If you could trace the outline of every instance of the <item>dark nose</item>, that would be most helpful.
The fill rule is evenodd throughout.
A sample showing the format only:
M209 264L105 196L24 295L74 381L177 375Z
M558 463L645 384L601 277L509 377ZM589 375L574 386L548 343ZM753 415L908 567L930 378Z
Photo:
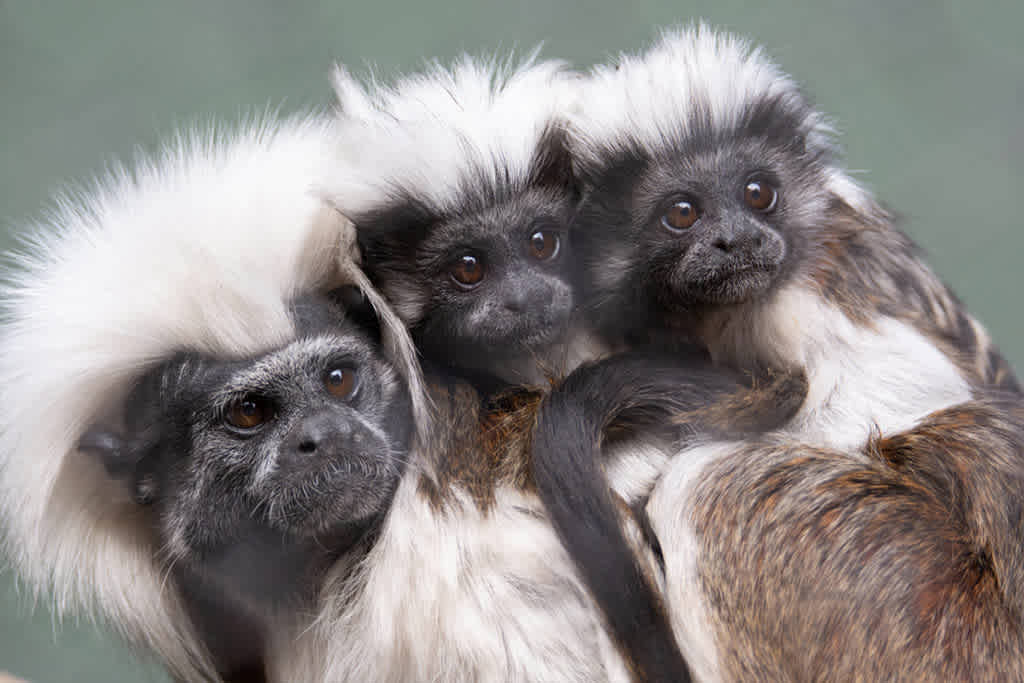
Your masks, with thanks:
M540 311L551 305L553 297L552 288L539 284L525 284L521 282L508 282L503 295L503 304L508 311L519 314Z
M282 446L284 454L299 459L315 457L333 457L339 455L352 441L352 426L350 420L334 412L320 412L300 419L292 428L286 437Z
M759 226L744 223L737 224L723 225L712 241L712 247L726 254L748 252L753 252L760 248L764 241L764 232Z

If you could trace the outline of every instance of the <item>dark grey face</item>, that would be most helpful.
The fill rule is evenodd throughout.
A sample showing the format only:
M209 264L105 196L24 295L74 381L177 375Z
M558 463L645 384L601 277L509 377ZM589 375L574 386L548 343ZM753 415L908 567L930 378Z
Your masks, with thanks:
M585 262L583 287L594 306L629 310L654 306L664 311L689 312L759 300L798 268L826 213L828 202L821 152L806 149L800 126L802 112L789 111L782 103L766 103L733 131L724 131L696 123L691 137L658 150L617 151L593 176L572 233Z
M365 268L372 279L389 296L427 358L450 366L480 368L499 359L535 351L562 340L575 305L570 274L572 257L567 228L577 201L569 158L560 135L551 134L541 145L528 178L517 183L505 177L495 187L492 173L468 174L465 190L448 211L435 211L424 206L410 193L379 213L357 220Z
M226 361L184 353L149 373L130 396L124 433L95 429L83 439L83 450L98 452L113 474L129 479L139 502L155 506L159 534L172 558L212 557L229 545L246 542L246 536L277 537L283 545L313 541L327 545L348 542L384 515L403 470L411 419L406 389L365 331L342 320L340 310L325 302L305 302L296 307L298 338L287 346L250 359Z
M541 189L530 189L514 201L464 217L454 217L435 226L430 237L418 246L415 260L428 301L425 314L413 328L420 343L435 353L450 353L450 347L485 356L540 347L556 340L567 324L574 303L569 278L568 210L563 198Z

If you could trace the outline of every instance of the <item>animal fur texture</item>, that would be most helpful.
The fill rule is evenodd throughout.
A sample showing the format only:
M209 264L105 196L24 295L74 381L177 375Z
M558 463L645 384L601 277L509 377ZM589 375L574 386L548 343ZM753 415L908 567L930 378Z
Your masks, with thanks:
M561 538L606 617L608 626L641 680L692 680L674 639L663 599L652 591L661 583L651 580L631 555L629 543L620 532L622 511L606 482L607 461L620 451L609 446L611 442L642 443L665 450L697 439L750 437L785 424L801 406L807 386L802 376L772 375L756 378L714 367L703 352L692 348L689 353L657 354L647 350L616 355L599 362L582 365L544 398L533 437L532 470L538 491ZM656 550L659 542L649 534L644 539ZM645 514L640 512L641 530L648 531Z
M570 276L575 259L567 228L579 196L564 129L564 116L576 93L577 77L560 62L537 60L536 53L519 63L463 57L448 67L435 63L419 74L402 77L393 84L363 85L340 66L334 74L339 132L339 170L328 181L327 192L335 206L355 223L365 271L392 303L427 360L487 380L494 375L500 384L544 383L549 376L558 376L595 353L571 318L576 303ZM474 267L473 281L457 280L464 258Z
M528 440L540 393L528 392L501 405L491 405L468 383L447 377L427 377L434 409L430 432L413 451L415 470L401 482L388 519L365 560L352 572L344 568L324 590L324 603L317 629L304 634L309 641L296 651L303 659L288 664L299 680L363 681L458 680L503 681L628 681L631 677L548 519L531 483Z
M148 371L135 385L124 402L122 425L99 423L84 434L78 449L102 462L110 476L121 481L150 523L168 581L181 597L190 620L223 678L231 683L265 681L266 640L279 636L280 622L301 622L299 616L313 611L324 575L333 565L363 553L385 517L407 461L409 437L415 426L405 383L382 353L376 316L348 304L365 302L342 288L327 294L311 292L291 304L296 339L252 357L226 358L182 351Z
M761 51L732 36L700 27L670 32L644 55L620 57L614 65L596 67L584 87L571 123L586 193L573 233L574 244L583 252L586 291L598 326L606 336L658 343L685 337L708 348L716 362L738 367L801 367L807 371L811 392L793 431L813 441L836 446L862 446L872 428L904 429L932 411L968 399L974 386L1019 390L1015 377L985 331L927 265L908 237L894 227L890 216L839 166L830 127L794 84ZM744 185L754 180L777 186L777 202L759 213L743 205ZM702 213L692 226L672 232L658 222L682 197Z
M236 131L218 130L181 136L155 159L142 160L134 170L120 169L88 190L63 196L46 220L26 229L27 238L2 293L5 318L0 346L0 391L9 408L0 419L0 508L5 552L32 593L52 595L57 614L95 616L137 646L152 651L178 679L203 681L216 677L208 654L190 627L179 598L156 561L159 552L147 521L120 483L107 476L99 462L75 449L84 431L98 419L118 420L117 410L135 380L173 353L186 350L233 359L280 346L295 336L288 302L299 293L348 281L366 284L350 261L351 225L319 199L318 185L325 176L331 126L326 118L312 116L250 122ZM413 387L418 370L402 327L384 333Z
M443 374L426 374L435 413L426 437L414 449L415 469L402 481L390 514L374 546L355 570L345 566L325 588L318 628L305 635L310 641L299 650L306 659L288 664L303 680L576 681L660 680L667 670L683 679L687 669L679 657L659 599L647 589L661 589L655 560L643 534L643 522L624 504L605 522L623 530L628 549L638 555L631 584L614 586L655 612L648 640L619 629L621 622L602 613L591 596L590 576L582 579L563 544L564 536L552 527L537 489L565 472L589 463L582 459L550 460L542 470L531 460L534 426L543 416L544 390L520 388L488 399L469 383ZM587 436L607 432L609 439L650 424L647 404L630 390L642 390L644 371L672 369L674 400L665 401L653 423L673 433L733 432L737 416L776 423L800 404L787 377L766 387L710 366L702 353L688 363L674 357L666 365L637 356L616 357L576 371L587 396L604 384L612 393L580 421ZM559 489L545 500L591 495L590 487ZM564 387L575 401L578 383ZM580 448L594 447L589 438Z
M821 677L949 680L978 672L981 678L1019 677L1020 635L1018 599L1020 539L1019 496L1012 491L1021 477L1018 382L984 330L926 264L917 249L884 212L839 166L829 125L786 76L757 49L736 38L701 27L667 33L648 53L594 69L572 121L586 192L573 238L585 255L586 283L599 329L617 344L671 346L682 339L705 346L717 363L742 368L803 368L809 381L808 397L791 424L764 443L713 441L680 452L664 467L646 509L665 558L666 600L682 650L697 680L813 680ZM991 391L1007 391L1006 404L984 398ZM759 210L748 216L737 209L746 201ZM778 195L759 203L765 184Z
M1021 609L1022 559L1021 487L1024 482L1024 414L1019 396L1000 396L970 402L938 411L910 430L874 436L862 449L835 450L781 440L708 443L679 454L701 467L672 467L659 483L648 504L652 526L661 543L666 571L666 598L680 644L699 680L1022 680L1024 647L1024 614Z
M289 343L296 335L289 302L302 293L355 281L375 303L380 303L352 261L351 223L318 199L338 161L331 159L332 125L316 117L255 123L238 132L185 138L159 158L106 180L90 193L64 201L49 223L36 226L3 297L8 315L0 348L0 377L11 408L3 418L1 443L4 545L25 583L40 594L51 593L60 614L95 616L141 649L152 652L180 680L217 680L216 664L190 624L184 603L164 569L154 530L122 482L110 477L99 460L75 448L88 428L100 421L116 424L133 384L150 370L184 350L224 359L249 357ZM367 680L499 680L624 681L632 678L529 483L528 448L523 439L531 422L510 423L521 411L501 409L494 432L482 396L465 383L434 377L432 404L420 399L419 440L377 541L362 555L347 554L332 568L320 611L283 616L266 641L266 677L278 681ZM419 372L403 329L385 327L384 341L412 388L418 386Z

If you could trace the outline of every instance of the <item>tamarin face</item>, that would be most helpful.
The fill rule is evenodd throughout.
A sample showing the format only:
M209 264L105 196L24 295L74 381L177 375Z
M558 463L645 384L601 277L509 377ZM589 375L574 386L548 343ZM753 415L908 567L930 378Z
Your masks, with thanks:
M669 35L642 57L623 57L615 67L598 67L589 81L571 128L585 195L571 234L584 267L581 288L600 317L610 319L642 312L652 324L665 312L698 314L711 307L745 304L765 297L822 251L821 234L837 201L857 201L859 196L833 165L830 130L794 83L752 48L736 38L699 29Z
M341 309L323 300L305 300L294 306L298 337L286 346L253 358L227 361L184 352L148 373L128 397L124 431L94 429L83 438L82 449L98 454L112 475L128 480L137 502L154 508L158 533L172 558L201 558L216 555L229 545L246 542L247 534L278 537L285 543L319 539L327 544L356 536L385 513L403 470L411 420L407 391L378 351L371 335L342 319Z
M757 300L796 270L827 211L828 200L823 169L817 156L806 148L789 101L768 101L753 107L733 130L716 130L711 123L694 122L686 139L664 141L664 146L658 150L634 149L614 157L596 174L572 234L583 254L586 275L583 287L599 300L609 291L628 292L655 302L668 311L684 311Z
M527 180L489 185L485 171L467 176L464 191L448 212L429 208L410 193L387 208L356 220L366 271L391 299L426 357L456 367L478 367L494 364L497 359L529 353L561 342L575 304L571 272L574 263L568 228L577 200L569 158L559 134L552 133L542 140Z

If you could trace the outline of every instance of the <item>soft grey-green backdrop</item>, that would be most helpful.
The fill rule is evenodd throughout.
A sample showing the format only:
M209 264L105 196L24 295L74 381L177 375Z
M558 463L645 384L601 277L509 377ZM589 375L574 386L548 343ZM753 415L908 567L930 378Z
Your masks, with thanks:
M0 0L0 207L0 246L66 182L86 179L117 159L130 159L136 145L151 148L181 125L216 117L231 120L270 105L290 111L328 102L327 67L337 59L356 67L373 64L381 76L416 68L423 58L526 48L544 40L546 53L585 67L618 51L641 49L660 26L701 18L755 38L806 86L822 108L839 121L849 164L891 206L906 217L908 230L925 246L938 270L986 324L1018 367L1024 368L1024 324L1019 313L1024 237L1018 211L1024 196L1024 50L1021 36L1024 6L1019 0L972 2L949 0L675 0L600 0L594 3L558 3L547 0L448 0L431 4L420 0L202 0L154 1ZM44 603L34 612L9 575L0 580L0 667L42 683L166 679L154 666L138 662L116 641L88 625L67 624L56 630Z

